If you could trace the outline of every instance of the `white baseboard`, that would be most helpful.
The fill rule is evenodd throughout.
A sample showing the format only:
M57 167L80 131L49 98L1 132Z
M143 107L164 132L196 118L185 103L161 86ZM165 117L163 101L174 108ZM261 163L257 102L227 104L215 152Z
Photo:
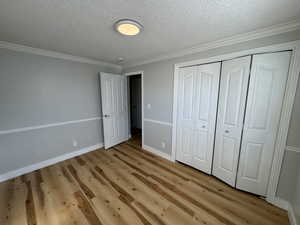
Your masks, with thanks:
M69 153L53 158L44 161L31 165L12 171L0 175L0 182L1 182L20 176L34 171L43 168L57 163L75 157L98 149L103 147L103 143L98 143L98 144L84 148L74 152Z
M276 197L271 201L267 201L270 203L282 209L287 210L288 210L289 205L288 201L285 200L278 197Z
M143 145L143 149L152 153L166 159L171 161L171 156L163 152L161 152L161 151L147 145Z
M271 203L283 209L287 210L288 214L289 221L291 225L300 225L300 224L297 223L296 215L292 205L291 203L283 199L276 197Z
M288 202L288 214L289 220L291 225L299 225L297 221L296 216L294 209L291 204L291 203Z

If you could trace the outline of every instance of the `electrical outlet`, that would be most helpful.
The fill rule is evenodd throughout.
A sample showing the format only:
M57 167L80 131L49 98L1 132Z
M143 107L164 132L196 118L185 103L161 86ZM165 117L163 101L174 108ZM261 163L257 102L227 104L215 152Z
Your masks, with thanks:
M77 141L76 141L74 138L72 142L73 146L73 147L77 147L78 145Z
M147 105L147 109L151 109L151 104L148 103Z
M161 142L161 146L164 150L166 146L166 143L165 142Z

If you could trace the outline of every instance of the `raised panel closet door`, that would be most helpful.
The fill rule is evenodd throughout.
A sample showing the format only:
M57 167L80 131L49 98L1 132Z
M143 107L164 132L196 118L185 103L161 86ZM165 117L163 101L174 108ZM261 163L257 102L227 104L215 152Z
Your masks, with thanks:
M240 146L243 124L244 114L250 69L251 57L249 56L239 58L226 61L222 63L221 81L218 108L217 124L213 168L213 175L217 177L232 186L235 185L237 170L239 156Z
M195 100L193 105L194 109L193 121L194 127L193 135L192 160L192 166L211 175L214 142L215 132L215 128L217 108L217 104L219 84L220 71L221 63L213 63L198 66L197 73L195 79L195 91L194 95Z
M260 195L265 196L267 191L275 144L285 90L291 55L290 51L283 52L255 55L253 57L246 112L244 128L242 140L240 159L237 180L237 188Z
M214 138L217 104L219 79L220 73L220 63L213 63L211 64L182 68L181 67L179 74L178 102L177 119L177 129L176 160L180 161L209 174L211 173Z
M195 76L197 72L197 67L196 66L192 67L180 68L179 74L178 101L177 121L176 154L176 160L183 162L183 163L190 164L192 160L192 150L193 142L192 144L193 138L192 140L193 132L193 114L194 94Z

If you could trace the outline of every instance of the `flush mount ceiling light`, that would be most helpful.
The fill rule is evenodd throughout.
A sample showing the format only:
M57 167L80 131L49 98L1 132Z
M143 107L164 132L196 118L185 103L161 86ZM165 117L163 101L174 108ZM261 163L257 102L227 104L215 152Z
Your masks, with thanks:
M127 19L124 19L120 20L115 23L115 27L116 31L123 35L132 36L136 35L140 33L142 29L143 28L141 24L135 21Z

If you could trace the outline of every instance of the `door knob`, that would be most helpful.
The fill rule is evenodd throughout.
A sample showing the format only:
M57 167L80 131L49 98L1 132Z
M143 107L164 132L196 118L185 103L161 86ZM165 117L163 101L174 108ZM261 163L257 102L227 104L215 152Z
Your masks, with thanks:
M111 117L109 115L105 114L104 117L106 118Z
M225 130L225 133L229 133L229 130Z

